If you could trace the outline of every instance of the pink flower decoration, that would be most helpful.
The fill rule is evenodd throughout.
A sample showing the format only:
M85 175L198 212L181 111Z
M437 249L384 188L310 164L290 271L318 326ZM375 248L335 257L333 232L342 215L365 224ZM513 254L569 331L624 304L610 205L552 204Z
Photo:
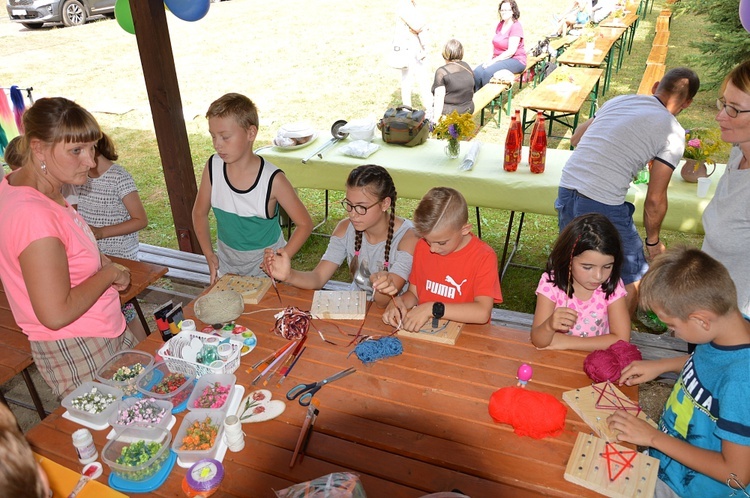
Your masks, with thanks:
M688 146L692 147L699 148L701 147L701 143L700 139L699 139L695 138L697 139L692 139L688 141Z

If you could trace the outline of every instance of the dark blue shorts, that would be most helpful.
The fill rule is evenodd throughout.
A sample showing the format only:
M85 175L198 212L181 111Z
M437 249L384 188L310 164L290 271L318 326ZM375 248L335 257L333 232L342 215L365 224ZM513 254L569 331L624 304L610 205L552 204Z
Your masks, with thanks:
M626 285L640 280L649 268L644 255L643 243L633 220L634 205L628 202L615 206L607 205L591 199L580 194L576 191L560 187L558 191L558 197L554 204L558 214L558 222L560 231L576 217L593 212L599 213L605 216L614 224L620 235L623 248L624 259L621 278Z

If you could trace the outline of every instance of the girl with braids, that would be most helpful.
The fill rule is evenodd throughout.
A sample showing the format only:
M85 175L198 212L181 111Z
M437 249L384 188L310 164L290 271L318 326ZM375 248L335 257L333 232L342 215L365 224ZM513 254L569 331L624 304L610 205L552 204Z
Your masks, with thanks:
M531 341L537 348L554 349L571 349L587 351L606 349L619 340L630 341L630 321L625 298L627 294L620 276L623 260L623 251L618 231L604 215L591 213L575 218L560 234L548 259L546 271L542 276L537 289L537 303L531 331Z
M362 283L352 282L352 291L360 288L370 294L375 290L374 301L383 308L390 299L390 295L400 293L410 274L414 249L417 241L411 221L395 216L397 194L392 178L384 167L373 165L362 165L351 171L346 182L346 197L340 202L348 214L348 218L340 221L334 230L327 249L315 269L308 272L293 270L289 256L283 248L276 251L269 249L265 250L264 267L269 275L288 284L307 289L322 289L346 258L353 277L365 263L371 275L368 281Z

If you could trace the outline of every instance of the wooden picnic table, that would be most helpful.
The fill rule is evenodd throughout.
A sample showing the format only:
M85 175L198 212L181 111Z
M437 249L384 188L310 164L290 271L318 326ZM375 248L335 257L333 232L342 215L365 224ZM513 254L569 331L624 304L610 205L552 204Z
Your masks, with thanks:
M564 470L578 432L591 431L570 408L567 413L565 431L558 437L538 440L514 434L512 427L495 423L488 413L488 399L498 388L515 385L517 368L525 361L535 369L528 389L548 393L560 400L563 392L592 383L581 371L585 353L565 351L539 351L530 344L528 332L490 324L465 326L455 346L403 338L404 353L366 366L359 361L347 345L360 326L361 321L314 321L314 325L333 345L322 341L317 332L311 329L306 344L307 349L281 388L274 380L265 387L273 392L273 398L285 400L285 393L298 383L318 381L350 366L358 371L323 388L316 396L320 411L303 462L288 467L307 409L288 400L284 414L268 422L244 425L246 447L238 453L227 452L223 461L226 477L216 497L274 497L273 489L278 490L334 472L347 471L358 474L369 497L418 497L433 492L458 489L472 497L530 497L534 496L589 497L597 494L563 480ZM258 336L258 346L244 357L235 375L247 394L256 388L249 384L258 373L245 370L285 344L285 340L271 332L280 305L272 288L258 305L248 305L237 322L251 328ZM72 469L80 469L70 437L80 426L62 417L61 407L26 435L36 452ZM313 292L278 284L284 305L310 310ZM187 470L176 466L164 485L148 496L170 497L181 496L180 483ZM368 335L389 334L392 329L382 323L380 309L372 307L361 332ZM137 347L152 353L163 344L155 333ZM99 451L106 442L106 431L92 431ZM622 392L637 401L637 388L624 388ZM192 315L192 303L186 307L186 316ZM171 432L176 435L183 414ZM99 482L106 482L108 468Z
M638 23L639 16L633 11L626 11L626 14L622 17L614 17L614 13L599 23L599 27L608 28L614 28L625 27L626 31L624 35L624 39L627 43L628 54L631 53L634 36ZM623 47L621 46L619 51L617 68L619 69L622 65L623 53Z
M521 104L523 108L522 125L524 131L534 120L536 116L531 116L527 121L527 111L542 111L548 122L548 136L552 136L552 123L557 122L573 130L577 127L582 106L587 100L591 99L590 116L593 115L597 100L599 83L603 70L599 69L565 66L559 66L544 80L535 88L528 92ZM565 118L573 116L572 126Z
M626 27L597 27L594 31L596 35L593 50L588 50L586 47L587 43L581 35L557 60L558 64L565 65L580 66L605 69L602 91L602 95L606 94L611 76L613 56L613 51L616 47L617 42L620 41L620 48L622 48L622 43L621 39L626 30Z

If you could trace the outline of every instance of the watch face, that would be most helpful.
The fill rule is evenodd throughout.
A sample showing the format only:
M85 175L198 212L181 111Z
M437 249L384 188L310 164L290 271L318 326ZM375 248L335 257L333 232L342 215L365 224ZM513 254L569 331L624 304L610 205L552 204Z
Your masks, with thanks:
M444 304L440 302L437 302L433 304L433 308L432 313L435 318L442 318L444 314L445 308Z

